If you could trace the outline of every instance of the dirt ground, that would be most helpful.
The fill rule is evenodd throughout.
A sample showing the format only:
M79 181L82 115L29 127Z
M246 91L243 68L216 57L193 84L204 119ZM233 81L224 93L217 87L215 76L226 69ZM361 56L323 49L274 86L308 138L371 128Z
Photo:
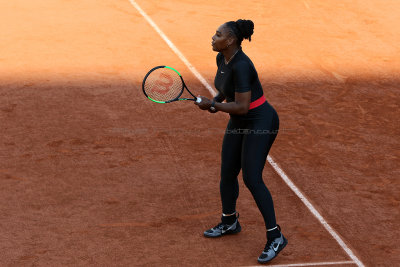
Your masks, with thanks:
M201 266L254 265L265 244L265 231L261 215L241 179L238 206L243 231L237 235L215 240L202 237L204 229L215 225L220 218L219 173L221 141L228 118L227 114L202 112L191 103L156 104L145 99L141 90L141 81L148 70L157 65L169 65L179 70L192 91L207 96L211 95L128 0L99 1L60 0L0 1L0 240L0 266L157 266L161 265ZM396 266L400 261L400 198L399 137L400 69L400 2L395 0L339 1L330 0L230 1L228 5L218 1L137 0L137 2L212 86L216 69L215 54L211 48L211 37L221 23L241 18L252 19L256 25L252 43L244 42L242 47L256 65L267 99L280 114L281 130L271 151L273 157L365 266ZM278 222L290 243L272 263L281 265L323 262L349 262L329 266L353 266L352 260L267 163L264 172L264 179L274 198Z

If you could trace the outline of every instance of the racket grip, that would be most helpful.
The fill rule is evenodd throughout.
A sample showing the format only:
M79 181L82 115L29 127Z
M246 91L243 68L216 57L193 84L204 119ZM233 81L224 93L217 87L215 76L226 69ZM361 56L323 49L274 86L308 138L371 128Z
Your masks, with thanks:
M196 100L197 103L201 103L202 101L203 100L199 97L197 97Z

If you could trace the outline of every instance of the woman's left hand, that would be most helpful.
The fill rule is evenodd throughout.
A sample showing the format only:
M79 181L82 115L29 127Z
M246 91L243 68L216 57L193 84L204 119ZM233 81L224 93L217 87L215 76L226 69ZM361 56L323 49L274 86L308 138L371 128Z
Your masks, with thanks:
M200 97L202 101L200 103L194 102L195 105L199 106L199 108L203 110L207 110L211 107L212 101L206 97L202 96L198 96L199 99Z

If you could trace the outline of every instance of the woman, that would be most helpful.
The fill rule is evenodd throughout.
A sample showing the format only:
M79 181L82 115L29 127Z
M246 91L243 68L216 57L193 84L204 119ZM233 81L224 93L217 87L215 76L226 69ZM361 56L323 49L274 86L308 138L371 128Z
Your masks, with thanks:
M195 103L201 109L214 113L220 111L230 113L230 119L223 139L222 152L220 192L222 203L222 215L221 222L216 226L204 232L205 237L219 237L224 235L237 233L242 230L238 220L239 216L236 210L236 201L238 197L239 189L237 176L242 168L244 183L250 191L264 219L267 231L267 244L258 259L259 263L266 263L273 259L287 245L287 239L280 233L280 228L276 223L273 201L270 193L262 180L262 173L268 153L276 137L279 126L279 119L275 110L266 100L263 94L263 90L253 63L240 48L243 39L251 40L254 28L253 22L249 20L240 20L225 23L218 28L212 39L212 46L214 51L219 52L216 59L218 68L214 83L218 91L218 95L211 100L203 96L198 96L202 98L202 103ZM227 103L222 103L225 99Z

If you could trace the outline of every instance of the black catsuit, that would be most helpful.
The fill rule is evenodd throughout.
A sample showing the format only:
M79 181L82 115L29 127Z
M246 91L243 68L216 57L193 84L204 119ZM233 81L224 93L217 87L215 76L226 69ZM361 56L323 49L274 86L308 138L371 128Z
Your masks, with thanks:
M239 193L238 176L241 168L242 170L244 183L250 191L265 221L266 228L269 229L276 227L276 221L273 202L271 195L264 183L262 177L262 172L270 149L276 137L279 127L279 118L274 108L267 102L253 109L250 109L246 115L234 115L230 114L230 119L223 139L220 190L223 212L230 215L236 211L236 202ZM226 66L224 57L220 52L217 56L217 64L218 68L214 83L217 90L224 95L227 102L235 101L235 91L240 93L251 91L251 103L263 96L263 90L256 71L254 65L244 52L241 49Z

